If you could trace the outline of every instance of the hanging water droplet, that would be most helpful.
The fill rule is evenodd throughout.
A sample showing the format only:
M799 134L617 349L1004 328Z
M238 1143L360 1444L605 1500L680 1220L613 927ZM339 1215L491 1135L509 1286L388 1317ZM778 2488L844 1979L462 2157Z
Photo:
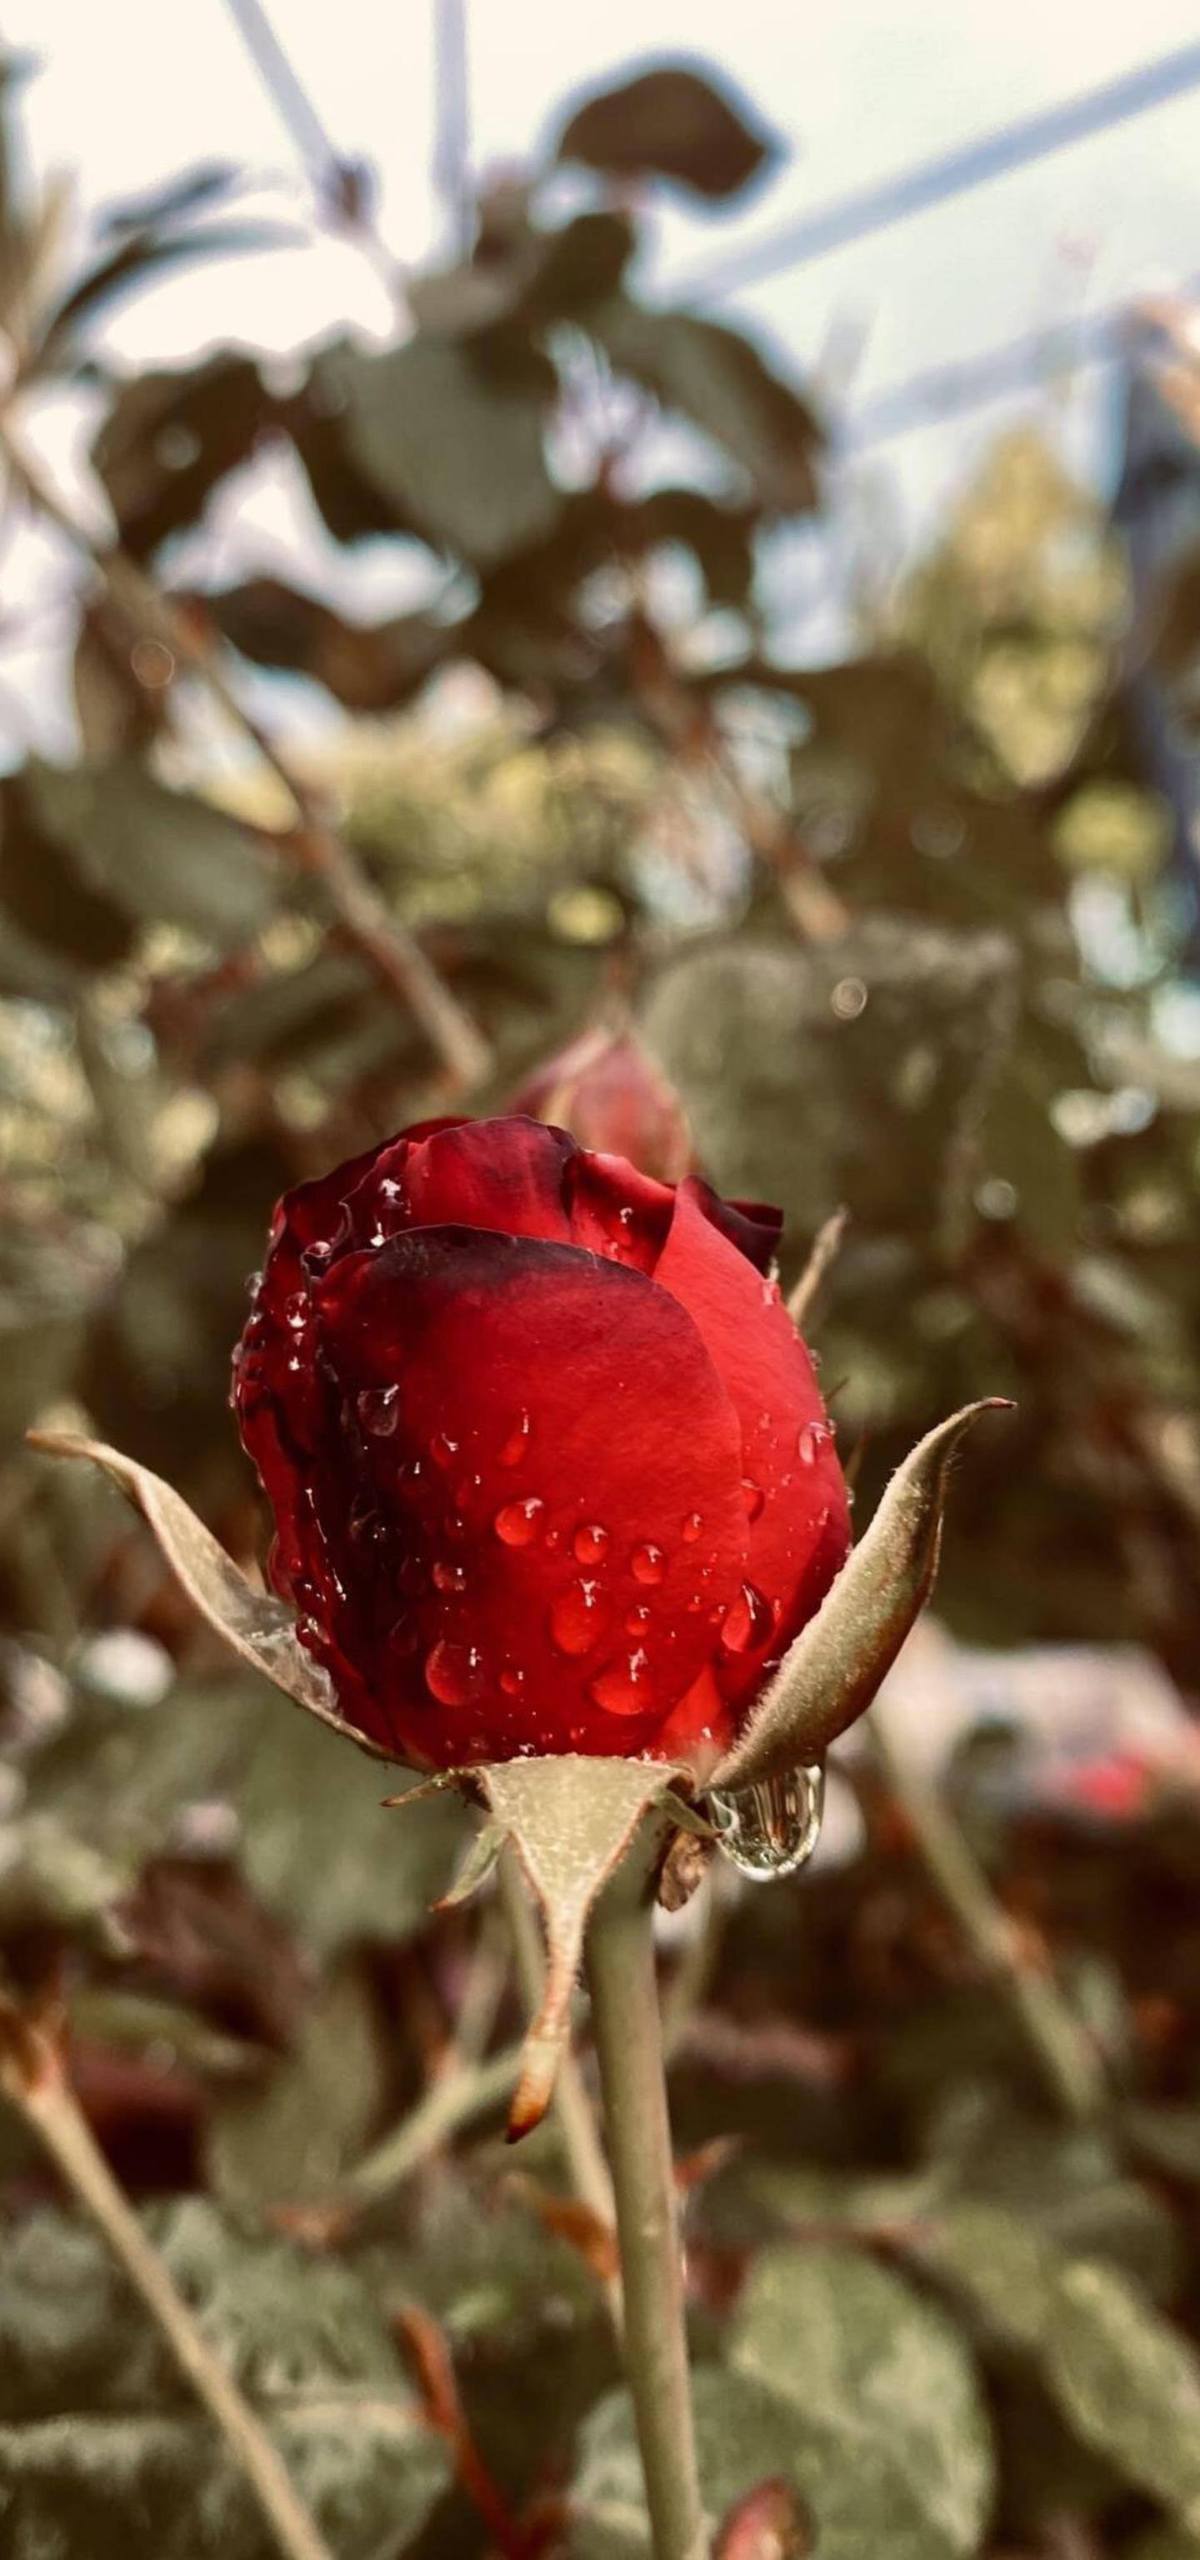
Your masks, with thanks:
M399 1386L391 1385L360 1390L355 1400L358 1418L364 1430L372 1437L388 1437L396 1430L399 1420Z
M477 1648L442 1640L434 1645L425 1661L425 1681L434 1697L448 1706L462 1706L478 1695L482 1683L483 1669L482 1656Z
M570 1657L588 1653L598 1642L608 1615L607 1605L602 1601L597 1583L593 1580L581 1580L573 1583L555 1599L550 1612L550 1631L552 1640L558 1650Z
M819 1840L824 1802L825 1776L822 1763L805 1767L740 1790L715 1790L706 1798L706 1809L717 1833L720 1848L741 1873L755 1880L765 1881L793 1874L810 1858Z
M522 1411L498 1453L499 1463L508 1468L520 1463L527 1453L531 1432L530 1416L527 1411Z
M545 1511L545 1504L539 1497L530 1497L503 1506L495 1515L494 1524L495 1533L502 1543L514 1547L528 1546L537 1538Z
M609 1532L599 1523L584 1523L576 1530L572 1541L573 1553L579 1562L589 1564L598 1562L609 1544Z
M612 1661L589 1685L589 1695L594 1703L606 1711L618 1715L637 1715L646 1712L654 1703L648 1675L650 1667L646 1653L639 1646L623 1660Z
M647 1543L634 1550L631 1559L631 1568L634 1578L640 1583L647 1586L661 1584L666 1570L666 1561L663 1549L652 1543Z
M744 1581L739 1592L724 1618L722 1626L722 1644L729 1653L742 1654L752 1650L765 1639L770 1632L773 1623L770 1603L753 1584Z

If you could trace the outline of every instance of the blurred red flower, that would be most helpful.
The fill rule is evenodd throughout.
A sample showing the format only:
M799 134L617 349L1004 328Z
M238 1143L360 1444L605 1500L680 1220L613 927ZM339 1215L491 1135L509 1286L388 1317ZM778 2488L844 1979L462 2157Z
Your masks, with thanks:
M695 1166L691 1136L682 1100L633 1033L592 1028L535 1068L512 1097L509 1110L567 1128L583 1146L626 1157L634 1165L666 1182L677 1182Z
M539 1123L510 1119L423 1124L286 1197L278 1209L256 1303L235 1360L234 1405L276 1519L271 1580L297 1608L303 1644L330 1673L344 1714L414 1764L445 1768L533 1753L651 1754L710 1771L785 1646L818 1606L850 1544L846 1490L811 1363L771 1277L778 1213L723 1201L693 1176L674 1189Z

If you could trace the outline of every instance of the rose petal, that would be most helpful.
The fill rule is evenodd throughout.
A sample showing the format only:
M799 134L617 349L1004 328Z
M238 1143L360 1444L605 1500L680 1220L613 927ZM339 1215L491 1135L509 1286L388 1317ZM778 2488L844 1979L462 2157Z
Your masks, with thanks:
M764 1281L712 1220L690 1184L681 1185L669 1237L656 1267L656 1282L685 1306L706 1344L740 1419L748 1528L747 1601L732 1627L716 1673L723 1693L735 1701L759 1684L765 1662L779 1653L815 1609L850 1548L850 1524L845 1485L812 1364L772 1282Z
M341 1467L318 1478L316 1501L339 1586L331 1622L338 1653L353 1659L381 1731L409 1756L439 1767L526 1751L643 1752L703 1669L745 1571L747 1540L737 1418L695 1327L676 1301L638 1273L567 1246L458 1227L411 1231L386 1247L335 1262L319 1289L319 1355L340 1396Z
M699 1207L706 1218L764 1277L770 1274L777 1259L783 1228L783 1212L770 1204L724 1199L698 1176L690 1176L678 1187Z

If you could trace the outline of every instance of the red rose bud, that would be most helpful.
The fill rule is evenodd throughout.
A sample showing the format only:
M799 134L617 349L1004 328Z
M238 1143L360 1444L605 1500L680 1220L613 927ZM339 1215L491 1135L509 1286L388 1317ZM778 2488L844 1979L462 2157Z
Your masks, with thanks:
M766 2482L746 2495L725 2518L716 2543L714 2560L807 2560L815 2545L796 2494L783 2480Z
M534 1070L511 1099L509 1111L567 1128L584 1146L623 1156L642 1170L670 1183L680 1180L694 1165L691 1137L682 1101L634 1035L596 1028L585 1033Z
M725 1202L693 1176L674 1189L532 1120L426 1123L287 1196L277 1211L264 1274L235 1364L235 1410L276 1519L271 1581L297 1608L302 1644L330 1674L345 1717L405 1760L437 1769L532 1754L655 1755L708 1774L791 1639L815 1611L849 1550L847 1494L811 1363L770 1277L778 1213Z

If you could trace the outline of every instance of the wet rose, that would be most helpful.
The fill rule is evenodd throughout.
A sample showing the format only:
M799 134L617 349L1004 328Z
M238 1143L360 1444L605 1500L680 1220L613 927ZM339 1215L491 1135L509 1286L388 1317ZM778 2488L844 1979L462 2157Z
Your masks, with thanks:
M405 1761L438 1769L530 1753L653 1754L707 1773L745 1716L780 1654L819 1605L850 1544L845 1487L812 1366L771 1277L780 1221L773 1210L724 1202L695 1177L672 1187L531 1120L421 1125L284 1198L235 1368L235 1410L276 1519L271 1581L297 1608L302 1643L330 1674L343 1714Z

